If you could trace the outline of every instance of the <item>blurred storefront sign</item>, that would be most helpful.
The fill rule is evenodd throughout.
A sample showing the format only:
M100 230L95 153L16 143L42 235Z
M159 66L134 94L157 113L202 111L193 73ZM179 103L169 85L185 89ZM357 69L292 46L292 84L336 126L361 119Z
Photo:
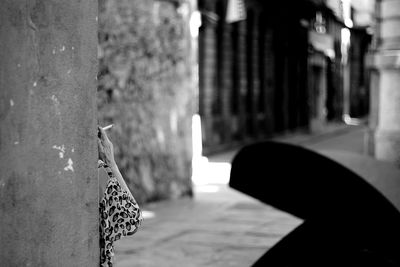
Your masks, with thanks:
M243 0L229 0L228 3L227 8L226 21L227 23L231 23L246 19L246 12L245 5Z

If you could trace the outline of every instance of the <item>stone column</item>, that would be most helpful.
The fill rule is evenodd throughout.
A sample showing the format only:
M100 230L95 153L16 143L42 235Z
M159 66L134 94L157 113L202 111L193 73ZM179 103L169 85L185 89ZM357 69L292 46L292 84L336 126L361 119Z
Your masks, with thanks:
M97 1L64 0L3 0L0 5L0 166L0 239L2 246L0 253L1 266L99 266L98 218L98 193L96 127L97 23Z
M378 122L375 131L375 154L378 159L386 160L394 162L400 166L400 15L400 0L383 0L377 2L378 32L378 48L375 54L374 60L374 64L379 72L379 92L378 115Z

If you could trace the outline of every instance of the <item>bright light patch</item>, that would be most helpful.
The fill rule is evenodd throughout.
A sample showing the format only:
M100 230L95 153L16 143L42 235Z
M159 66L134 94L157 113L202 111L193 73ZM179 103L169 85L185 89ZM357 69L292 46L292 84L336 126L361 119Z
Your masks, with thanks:
M156 214L154 212L145 210L142 210L142 213L143 219L151 219L156 217Z
M354 118L351 118L349 114L344 114L343 117L344 122L348 125L352 125L354 126L361 125L362 123L362 121L358 119Z
M200 185L195 187L195 191L201 193L217 193L219 191L219 187L216 185Z
M226 162L209 162L206 157L201 157L203 158L197 161L198 162L193 162L193 169L192 182L196 185L219 184L228 184L230 175L231 164Z
M199 11L195 11L193 12L192 13L189 22L190 31L191 35L193 38L197 38L199 34L199 29L202 23L201 20L201 15Z
M230 175L231 165L229 162L209 162L207 157L202 156L202 141L201 120L200 116L196 114L192 119L192 147L193 151L192 166L192 182L196 185L219 184L228 184Z

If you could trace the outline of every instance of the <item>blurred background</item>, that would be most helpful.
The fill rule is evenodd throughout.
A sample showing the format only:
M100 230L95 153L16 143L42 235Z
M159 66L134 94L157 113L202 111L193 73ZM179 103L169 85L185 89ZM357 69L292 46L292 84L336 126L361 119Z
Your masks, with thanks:
M299 225L299 219L265 205L228 188L231 160L241 147L258 141L275 140L300 145L322 153L334 153L334 158L351 169L377 170L375 176L388 175L383 169L397 169L400 162L400 100L398 62L400 45L398 32L400 7L399 1L347 0L261 1L257 0L180 0L174 1L100 0L99 5L99 57L100 63L98 95L99 120L105 125L113 123L112 138L115 143L118 163L134 194L145 207L145 224L135 238L117 244L118 266L130 266L134 262L141 266L248 266L292 229ZM388 165L376 167L374 160L385 161Z
M149 1L126 0L122 1L100 0L99 5L99 34L98 117L102 125L115 124L111 134L115 143L118 162L123 173L140 202L148 202L192 194L191 176L197 183L205 177L195 171L206 171L207 156L231 151L251 142L297 134L312 135L336 131L346 125L364 125L366 132L359 137L365 141L363 149L366 154L375 155L374 135L379 111L378 74L371 60L380 40L375 1L334 0L324 1L255 1L247 0ZM214 172L229 174L229 166L222 163L207 167L215 168L207 174L226 181Z

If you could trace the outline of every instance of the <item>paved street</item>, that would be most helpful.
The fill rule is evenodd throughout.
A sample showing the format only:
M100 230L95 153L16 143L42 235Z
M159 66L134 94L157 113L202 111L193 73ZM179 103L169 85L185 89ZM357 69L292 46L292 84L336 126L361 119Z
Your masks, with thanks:
M182 199L151 204L143 207L146 212L146 219L141 228L135 236L121 240L116 245L116 266L121 267L134 266L149 267L190 266L236 267L249 266L265 252L285 235L301 223L299 219L270 207L231 189L223 184L205 184L195 186L195 197L191 199ZM317 136L296 136L281 138L286 142L297 143L313 149L324 151L336 150L363 154L363 127L346 127L335 132ZM231 151L210 157L209 168L217 166L215 170L220 170L222 166L226 167L233 156L236 151ZM222 170L220 175L227 175L230 170ZM223 163L227 165L212 165Z
M300 144L308 148L319 151L324 150L329 150L344 151L357 154L364 154L365 150L364 145L364 138L365 128L360 126L354 127L354 126L341 132L341 134L334 134L328 137L313 138Z
M194 199L186 199L164 202L146 206L145 209L154 212L155 217L146 219L141 228L134 237L121 240L116 246L117 262L116 266L120 267L127 266L158 266L172 267L181 266L218 266L223 267L248 266L281 238L298 225L301 221L289 215L262 204L230 189L223 185L209 185L196 187L196 195Z

